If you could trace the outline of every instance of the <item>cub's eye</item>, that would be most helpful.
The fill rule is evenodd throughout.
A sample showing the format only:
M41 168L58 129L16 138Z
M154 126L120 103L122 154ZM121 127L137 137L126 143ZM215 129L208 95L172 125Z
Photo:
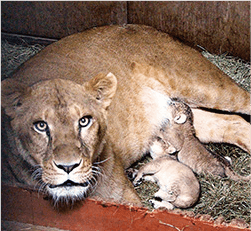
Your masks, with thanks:
M48 133L49 128L47 123L44 121L39 121L34 123L34 128L36 131L41 133L42 132L47 132Z
M92 121L92 117L90 116L86 116L82 117L79 121L79 127L81 128L82 127L86 127L90 125L91 125Z

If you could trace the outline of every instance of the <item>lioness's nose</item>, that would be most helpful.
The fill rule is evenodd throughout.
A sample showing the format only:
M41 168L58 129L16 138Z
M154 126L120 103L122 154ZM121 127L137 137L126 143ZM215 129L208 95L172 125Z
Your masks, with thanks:
M72 170L76 168L80 165L81 161L79 163L71 164L73 165L68 165L58 164L54 162L55 164L58 168L63 170L69 174Z

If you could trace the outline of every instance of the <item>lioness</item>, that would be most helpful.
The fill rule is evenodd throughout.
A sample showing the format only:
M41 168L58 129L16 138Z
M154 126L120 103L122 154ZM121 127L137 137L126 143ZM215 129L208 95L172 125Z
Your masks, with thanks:
M153 134L170 115L166 103L170 96L182 99L192 108L196 135L202 142L226 142L238 145L246 151L250 151L250 124L237 115L216 114L200 109L207 108L250 114L249 93L239 87L229 78L208 61L198 52L174 40L168 35L146 26L127 25L125 26L105 26L69 36L49 46L22 65L10 78L2 82L2 106L7 117L4 121L3 142L3 167L3 176L9 182L16 182L20 185L34 187L52 196L55 201L74 201L89 196L105 200L114 200L120 203L142 204L123 171L139 158L148 150Z

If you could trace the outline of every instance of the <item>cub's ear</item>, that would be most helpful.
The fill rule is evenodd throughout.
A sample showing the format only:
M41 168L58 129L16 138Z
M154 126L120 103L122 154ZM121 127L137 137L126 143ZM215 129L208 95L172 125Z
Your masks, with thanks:
M22 104L23 99L25 95L29 94L30 90L30 88L22 83L12 79L6 79L1 82L1 105L3 108L6 114L11 117L14 117L16 113L16 111Z
M106 110L109 105L110 105L112 98L115 94L117 87L117 80L115 76L111 73L106 74L108 75L100 74L99 74L89 81L86 86L87 90L88 90L92 91L95 95L95 98L102 103L103 106Z
M183 114L180 114L174 118L174 122L180 124L182 124L186 122L187 118L187 116L186 115L182 113Z

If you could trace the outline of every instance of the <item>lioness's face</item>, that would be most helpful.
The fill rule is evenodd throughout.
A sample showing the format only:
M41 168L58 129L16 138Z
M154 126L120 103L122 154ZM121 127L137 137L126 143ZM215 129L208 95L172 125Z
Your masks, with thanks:
M86 196L92 190L96 183L97 178L100 173L100 168L94 165L102 151L106 126L106 118L107 98L100 90L92 88L92 82L83 86L70 81L62 80L52 80L39 83L31 87L26 93L19 97L19 101L15 103L14 110L7 107L6 111L12 117L11 126L15 133L15 142L17 143L18 151L29 164L35 168L31 176L42 190L46 190L56 201L63 199L78 200ZM94 80L99 83L99 80Z

